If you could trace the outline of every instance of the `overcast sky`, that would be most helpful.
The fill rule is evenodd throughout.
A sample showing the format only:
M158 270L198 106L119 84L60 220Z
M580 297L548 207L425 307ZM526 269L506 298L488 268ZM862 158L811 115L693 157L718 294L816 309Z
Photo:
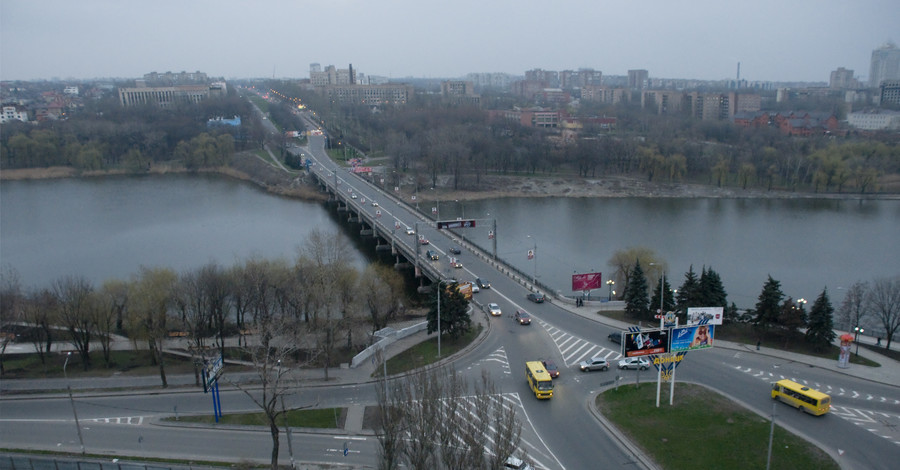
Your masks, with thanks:
M789 81L828 81L830 72L841 66L855 71L856 76L867 80L871 51L889 40L900 43L900 0L759 0L742 3L734 0L562 0L553 2L532 0L256 0L162 0L140 1L108 0L1 0L0 5L0 76L3 80L113 77L134 78L153 71L199 71L228 78L273 77L308 78L310 62L346 68L350 63L361 73L393 77L460 77L471 72L503 72L519 75L532 68L551 70L592 68L606 75L625 75L629 69L647 69L653 78L733 79L739 63L742 77L748 80Z

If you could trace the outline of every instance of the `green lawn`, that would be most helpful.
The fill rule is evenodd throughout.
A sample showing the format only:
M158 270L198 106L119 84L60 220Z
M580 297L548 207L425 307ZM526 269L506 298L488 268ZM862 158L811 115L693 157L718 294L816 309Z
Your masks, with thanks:
M405 351L387 360L387 372L388 376L408 371L431 364L438 361L437 350L437 338L435 334L431 339L420 343ZM446 337L442 337L441 344L441 357L445 358L461 350L473 341L481 333L483 326L477 323L468 333L454 340ZM381 377L383 370L380 363L372 377Z
M765 469L771 422L743 408L725 397L698 385L676 383L674 405L669 407L668 386L665 385L660 408L655 407L656 383L646 383L639 385L620 385L597 396L596 404L601 413L665 470L723 469L746 468ZM772 470L818 469L822 470L839 469L839 465L819 448L781 428L776 421L771 466ZM832 418L826 415L808 418L817 425ZM789 408L783 407L779 409L793 411Z

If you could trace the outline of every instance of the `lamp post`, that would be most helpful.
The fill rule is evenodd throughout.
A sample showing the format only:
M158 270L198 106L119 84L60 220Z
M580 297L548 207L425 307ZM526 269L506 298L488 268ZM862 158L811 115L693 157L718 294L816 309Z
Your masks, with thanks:
M609 290L608 297L608 301L611 301L612 290L612 286L616 283L611 279L606 282Z
M861 328L858 324L854 329L855 333L855 337L854 341L856 344L856 355L858 356L859 343L858 340L859 334L864 333L864 328Z
M66 359L63 367L64 377L67 383L67 388L74 417L82 455L86 453L79 421L70 384L68 380L66 369L68 361L71 355L71 350L66 355Z
M536 252L537 250L536 239L530 235L527 235L527 238L533 239L533 249L531 253L531 257L533 261L533 284L536 288L537 281L536 280L537 275L536 264Z
M437 355L439 359L441 355L441 287L444 280L439 278L437 285L437 334L438 332L437 341L437 348L438 350Z

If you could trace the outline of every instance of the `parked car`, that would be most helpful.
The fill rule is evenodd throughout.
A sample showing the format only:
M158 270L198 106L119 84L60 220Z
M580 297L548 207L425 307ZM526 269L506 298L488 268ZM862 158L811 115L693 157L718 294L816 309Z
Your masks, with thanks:
M479 288L484 289L490 289L491 287L490 281L480 278L476 278L476 284Z
M555 378L559 377L560 373L558 368L555 363L551 360L542 359L541 361L545 369L551 377L551 378Z
M425 254L426 258L428 258L432 260L438 260L439 256L437 252L432 250L428 250Z
M524 310L518 309L514 315L514 319L521 325L530 325L531 321L530 315Z
M636 369L645 370L649 368L650 364L649 360L643 357L631 357L622 359L618 363L618 369Z
M488 306L488 310L491 316L501 316L502 312L498 304L494 303L489 303Z
M604 371L608 370L609 366L608 362L605 358L599 357L595 357L581 362L579 365L580 370L584 372L596 370Z
M611 332L608 336L608 340L612 342L617 344L621 344L621 336L622 336L621 332Z
M532 292L527 295L527 299L533 302L538 303L543 303L545 300L545 295L539 292Z
M451 247L450 247L448 251L453 254L461 254L461 250L459 247L453 246Z

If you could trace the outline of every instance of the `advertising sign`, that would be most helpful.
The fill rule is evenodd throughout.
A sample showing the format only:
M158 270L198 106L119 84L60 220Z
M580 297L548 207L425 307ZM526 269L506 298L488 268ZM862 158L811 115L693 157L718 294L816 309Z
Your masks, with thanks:
M709 325L698 325L673 328L671 331L671 339L670 352L682 352L713 348L714 332L715 325Z
M695 325L699 323L703 320L708 320L707 324L721 325L723 318L723 307L701 307L699 308L688 308L687 317L687 325Z
M471 228L476 226L475 220L458 220L454 221L439 221L436 223L437 229L467 228Z
M668 330L662 330L656 329L637 332L625 332L623 346L626 357L633 357L667 353L669 344Z
M601 288L602 283L601 282L602 274L598 272L596 273L572 274L572 291L586 291Z

